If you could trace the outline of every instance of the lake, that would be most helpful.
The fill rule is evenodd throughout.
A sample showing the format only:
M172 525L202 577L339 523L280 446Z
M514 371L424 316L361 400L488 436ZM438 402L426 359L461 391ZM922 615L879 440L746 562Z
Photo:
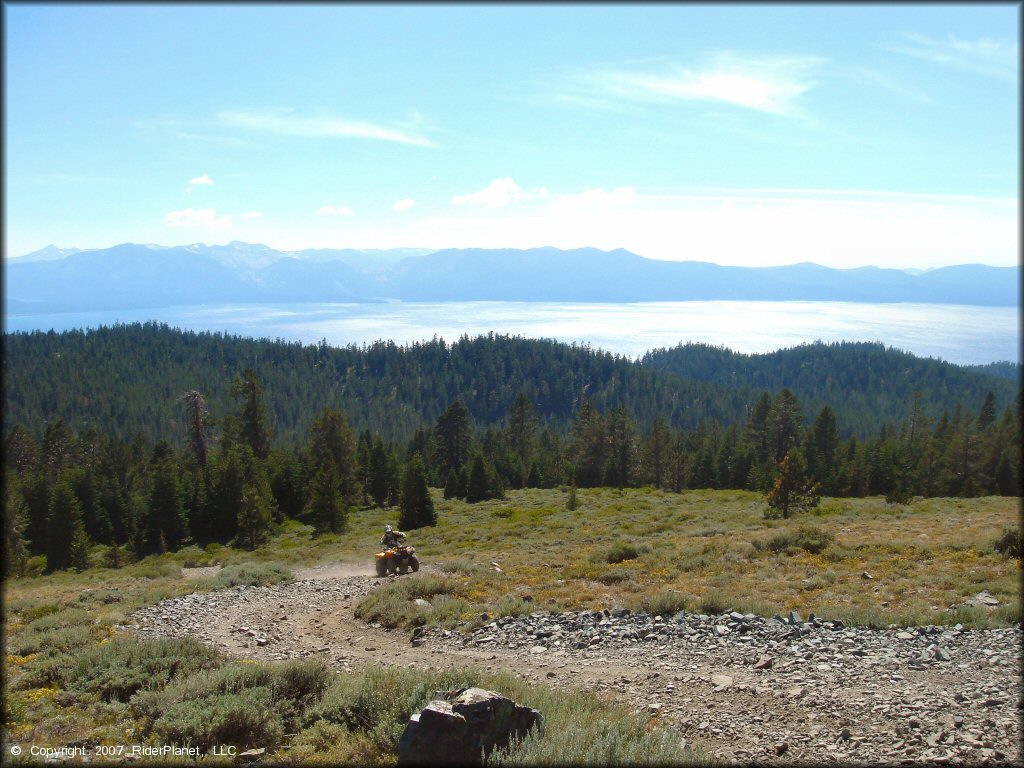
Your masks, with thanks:
M742 353L765 352L815 341L876 341L926 357L940 358L958 364L980 364L1002 360L1019 361L1019 319L1018 308L923 304L877 304L842 302L777 302L721 301L610 303L478 302L342 304L337 303L197 306L37 315L5 315L6 331L85 329L122 322L157 320L182 329L220 331L236 335L315 343L323 339L335 346L389 339L401 344L441 337L450 342L465 334L474 335L491 332L590 344L594 347L634 357L651 349L691 341L726 347Z

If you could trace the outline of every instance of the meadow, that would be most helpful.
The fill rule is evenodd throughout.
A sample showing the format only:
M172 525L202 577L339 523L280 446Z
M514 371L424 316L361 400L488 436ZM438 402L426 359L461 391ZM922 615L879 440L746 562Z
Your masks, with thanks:
M1020 623L1020 561L998 543L1020 538L1018 498L925 499L906 506L888 504L881 498L823 499L820 508L788 520L765 520L763 497L749 492L580 489L572 511L567 489L509 491L505 499L472 504L435 497L438 525L408 532L425 565L419 576L390 579L357 606L357 615L392 626L429 623L465 630L492 616L621 605L650 613L748 611L769 615L792 610L865 626L956 624L980 628ZM586 692L564 693L529 684L511 673L490 674L470 669L367 669L343 675L310 660L267 665L228 659L192 640L138 641L116 627L135 610L168 597L240 584L265 584L288 578L297 567L342 562L369 566L384 523L396 523L398 510L373 508L352 511L346 532L315 537L311 527L289 521L268 544L253 552L214 545L154 556L119 569L97 568L12 579L5 584L5 739L8 745L241 743L275 750L275 759L288 762L394 763L401 727L435 690L467 684L496 688L546 713L548 734L494 758L514 763L692 763L702 756L680 748L672 732ZM984 589L1000 602L995 608L955 607ZM224 566L216 576L184 579L182 566ZM430 610L413 609L410 598L431 596Z

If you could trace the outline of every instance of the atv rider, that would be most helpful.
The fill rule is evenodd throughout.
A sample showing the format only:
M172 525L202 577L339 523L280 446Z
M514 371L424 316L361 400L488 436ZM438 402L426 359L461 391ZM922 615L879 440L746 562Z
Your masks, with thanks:
M390 549L399 545L399 539L405 539L407 535L400 531L395 530L389 525L386 524L384 534L381 539L381 545L386 549Z

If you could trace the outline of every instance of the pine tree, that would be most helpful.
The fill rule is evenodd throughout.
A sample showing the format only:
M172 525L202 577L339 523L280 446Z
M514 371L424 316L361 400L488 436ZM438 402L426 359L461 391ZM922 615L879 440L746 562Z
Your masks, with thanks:
M581 487L598 487L603 483L607 460L607 451L603 419L589 397L582 404L577 412L572 431L571 446L574 468L574 480Z
M310 497L306 512L307 519L319 533L337 532L345 527L347 520L344 502L338 490L337 470L333 462L325 462L314 475L310 485Z
M644 461L647 479L656 488L664 488L667 477L667 469L671 440L671 433L663 417L659 416L653 420L650 433L645 443L644 450Z
M54 486L50 500L46 542L47 570L49 572L68 568L71 564L71 546L77 527L81 526L81 512L79 502L75 496L70 483L64 478L60 478Z
M15 424L5 441L3 458L5 467L13 470L17 477L21 478L37 469L39 464L40 451L30 432L22 424Z
M261 483L257 481L251 481L244 484L239 507L237 523L238 532L237 537L240 542L246 549L255 550L257 546L265 541L271 526L272 520L271 502L269 496L269 489L265 487L266 483Z
M75 521L69 548L69 566L79 571L83 571L89 568L89 558L90 540L81 519Z
M317 417L312 426L307 449L311 467L321 468L325 462L331 462L334 466L334 472L338 482L338 489L347 505L353 505L357 503L359 495L358 484L356 480L356 445L353 433L343 412L336 409L326 409Z
M613 471L608 476L606 484L621 488L633 486L636 458L636 430L635 425L623 406L618 406L610 411L607 418L607 435L609 459Z
M458 485L458 479L455 470L450 470L444 487L443 496L446 501L457 497Z
M238 426L240 439L248 444L257 458L264 461L269 454L270 449L271 431L267 421L265 406L263 402L261 382L251 369L247 369L232 382L231 393L234 398L242 401L242 408L238 416Z
M772 489L765 498L768 506L764 514L766 518L781 516L787 520L792 513L804 511L817 506L820 500L817 491L817 485L807 478L807 471L805 459L799 449L793 448L783 458L778 467L778 473Z
M775 461L780 462L793 446L797 445L802 423L802 415L800 406L796 396L786 387L776 397L772 404L768 419L768 424Z
M151 487L146 517L144 546L147 552L176 550L187 534L187 526L175 464L166 443L160 443L154 450L154 457L151 467Z
M467 461L470 453L472 435L470 430L469 411L463 402L457 400L450 404L438 419L434 429L434 466L432 470L438 478L446 478L449 471L453 469L458 472Z
M404 530L417 528L436 524L436 514L428 488L425 470L421 456L414 454L407 466L403 480L401 497L399 527Z
M5 478L3 486L3 577L22 575L29 556L28 544L25 538L25 531L27 524L27 509L23 497L18 489L15 470L10 467L4 469Z
M825 493L834 493L833 481L836 461L836 454L839 444L836 416L833 410L827 405L821 409L812 426L808 438L807 453L808 469L809 473L820 485Z
M988 391L985 398L977 419L978 427L983 431L992 425L996 419L996 406L994 392Z
M198 467L202 468L206 466L208 454L210 418L205 397L198 390L189 390L179 398L185 405L187 426L189 442Z
M370 495L375 505L383 506L387 503L389 488L389 454L379 437L374 443L370 454L368 480Z
M474 458L470 469L466 501L470 503L476 503L487 499L492 498L488 473L483 458L478 454Z
M534 406L524 392L520 391L508 414L508 441L512 452L517 460L517 464L520 474L515 479L516 487L524 487L528 481L528 470L531 465L537 422Z

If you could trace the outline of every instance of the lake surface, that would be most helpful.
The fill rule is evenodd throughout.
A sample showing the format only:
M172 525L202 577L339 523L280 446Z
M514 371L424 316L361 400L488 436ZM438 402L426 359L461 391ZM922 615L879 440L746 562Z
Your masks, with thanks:
M220 331L232 334L313 343L324 339L334 347L390 339L399 344L432 339L435 335L452 342L464 334L501 333L589 344L596 348L635 357L651 349L689 341L702 342L747 353L772 351L814 341L879 341L922 357L940 358L958 364L979 364L1002 360L1019 361L1020 329L1018 308L922 304L877 304L838 302L693 301L627 303L465 302L356 304L295 304L188 306L153 309L5 316L5 331L93 328L103 325L157 320L182 329Z

